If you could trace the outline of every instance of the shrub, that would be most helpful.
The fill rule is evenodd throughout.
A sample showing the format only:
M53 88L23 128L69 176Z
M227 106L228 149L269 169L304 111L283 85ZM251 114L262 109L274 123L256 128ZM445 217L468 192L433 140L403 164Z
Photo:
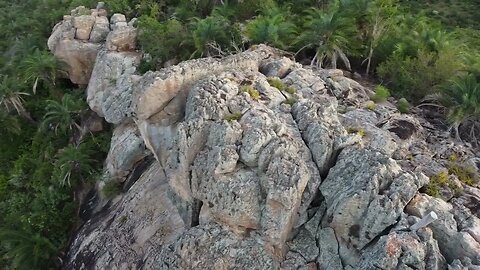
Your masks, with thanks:
M255 89L254 89L252 85L245 85L240 88L241 93L242 92L244 92L248 93L253 100L259 100L261 97L259 92Z
M449 164L448 171L451 174L456 175L459 180L463 183L467 185L474 185L477 181L474 168L463 166L453 162Z
M373 101L378 102L386 101L389 96L390 98L390 91L386 87L381 85L377 85L375 88L375 94L372 99Z
M408 57L404 58L399 54L394 54L385 62L379 65L378 70L378 74L385 85L394 90L394 93L405 96L417 101L430 94L436 93L441 86L460 72L462 65L459 57L455 51L451 49L445 49L437 52L420 51L417 57Z
M291 106L292 106L299 100L296 98L288 98L282 102L286 104L287 104Z
M206 56L221 55L224 51L228 51L232 48L234 44L237 44L240 36L238 29L229 21L225 17L217 15L218 16L210 16L204 19L195 18L192 26L193 32L192 32L194 43L196 49L195 53L199 56Z
M368 101L365 106L365 108L369 109L367 110L372 110L372 111L376 109L376 105L377 106L375 102L371 101Z
M151 17L143 16L139 20L139 30L138 41L144 51L145 52L150 54L153 59L151 65L155 66L171 59L178 58L178 60L187 60L195 50L192 37L187 28L180 21L173 19L161 23ZM142 64L142 71L145 71L145 66Z
M122 191L122 183L119 182L114 180L110 180L106 182L102 189L102 193L106 199L111 199L115 197L121 193Z
M401 98L399 101L398 99L397 108L401 113L408 113L410 108L410 104L409 103L405 98Z
M270 85L271 86L276 88L281 91L283 91L286 87L286 85L279 79L271 77L267 78L267 81Z

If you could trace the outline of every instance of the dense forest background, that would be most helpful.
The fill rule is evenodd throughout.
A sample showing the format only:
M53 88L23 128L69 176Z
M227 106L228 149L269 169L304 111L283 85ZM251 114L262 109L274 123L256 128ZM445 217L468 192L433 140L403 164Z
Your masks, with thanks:
M477 146L480 112L480 19L477 12L480 0L457 1L453 0L408 1L382 0L236 0L106 0L110 15L118 11L138 20L140 48L146 53L138 72L161 68L166 62L174 63L193 58L210 56L217 57L247 49L255 44L264 43L289 51L302 63L325 67L336 67L357 72L377 85L374 100L382 100L392 95L401 100L399 109L407 114L409 108L426 102L434 104L444 113L447 126L458 139L466 140ZM79 194L105 179L102 168L109 145L111 127L105 126L102 132L85 132L84 124L93 116L85 102L85 89L62 78L62 63L53 57L46 48L47 39L54 25L74 7L81 5L91 8L96 7L96 0L30 0L14 1L0 0L0 266L5 269L51 269L60 267L62 255L72 231L78 226ZM109 187L107 196L113 196L119 187Z

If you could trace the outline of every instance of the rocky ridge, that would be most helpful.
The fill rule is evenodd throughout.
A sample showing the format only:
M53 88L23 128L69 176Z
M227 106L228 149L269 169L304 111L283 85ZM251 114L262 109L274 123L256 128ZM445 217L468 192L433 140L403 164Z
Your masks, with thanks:
M48 44L53 53L65 62L67 74L73 83L87 85L87 100L91 109L115 126L109 155L105 163L106 173L112 181L124 183L124 192L109 202L97 196L91 199L93 214L88 216L71 243L63 265L65 269L400 269L480 269L480 191L477 186L464 184L448 169L453 157L478 169L480 159L467 145L451 140L424 118L420 110L413 109L411 114L400 114L390 102L378 104L372 111L364 108L372 92L339 71L305 67L288 58L282 51L264 45L254 46L250 50L220 59L209 58L186 61L174 66L140 75L137 70L142 54L135 49L136 28L122 14L115 14L108 18L104 9L88 10L80 6L55 27ZM448 172L452 182L462 191L455 195L450 187L442 187L442 199L424 194L426 185L440 172ZM428 226L415 231L408 229L431 210L440 217Z

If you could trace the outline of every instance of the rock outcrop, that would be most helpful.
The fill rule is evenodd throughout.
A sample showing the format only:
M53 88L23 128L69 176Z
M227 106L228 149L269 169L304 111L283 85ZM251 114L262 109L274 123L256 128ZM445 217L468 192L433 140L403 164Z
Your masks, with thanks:
M363 108L369 97L370 91L338 70L320 70L299 65L276 49L261 45L244 52L219 59L208 58L187 61L161 70L138 74L136 69L142 54L135 51L136 29L119 13L109 19L99 10L84 12L77 9L56 26L49 41L49 48L70 65L69 76L73 83L87 84L88 103L93 111L115 125L110 152L106 161L106 177L123 184L123 193L110 201L103 200L92 207L93 213L77 232L65 258L65 269L407 269L475 269L480 263L479 186L458 183L465 192L450 196L448 202L423 193L432 176L447 169L452 151L462 159L475 160L475 154L463 145L444 138L423 119L420 112L403 116L388 102L370 110ZM414 232L409 228L430 211L435 211L440 219ZM91 48L92 58L83 57L85 46Z

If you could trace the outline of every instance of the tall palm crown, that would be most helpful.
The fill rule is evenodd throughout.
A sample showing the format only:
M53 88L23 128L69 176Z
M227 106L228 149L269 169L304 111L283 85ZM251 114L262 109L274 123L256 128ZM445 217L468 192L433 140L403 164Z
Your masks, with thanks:
M336 68L338 59L339 59L343 62L347 69L351 69L350 62L347 56L352 50L351 46L352 42L351 39L355 37L355 27L354 20L348 17L342 16L338 7L336 6L326 11L315 9L310 10L306 18L305 30L299 39L303 43L308 45L306 46L316 48L316 54L311 63L322 67L325 62L329 62L331 67Z
M75 127L80 128L77 122L79 113L84 109L84 105L82 100L76 98L70 94L65 94L62 98L61 102L53 100L47 100L47 107L46 105L47 112L44 116L44 119L42 123L42 129L52 129L56 132L60 131L65 134L67 131L71 130Z

